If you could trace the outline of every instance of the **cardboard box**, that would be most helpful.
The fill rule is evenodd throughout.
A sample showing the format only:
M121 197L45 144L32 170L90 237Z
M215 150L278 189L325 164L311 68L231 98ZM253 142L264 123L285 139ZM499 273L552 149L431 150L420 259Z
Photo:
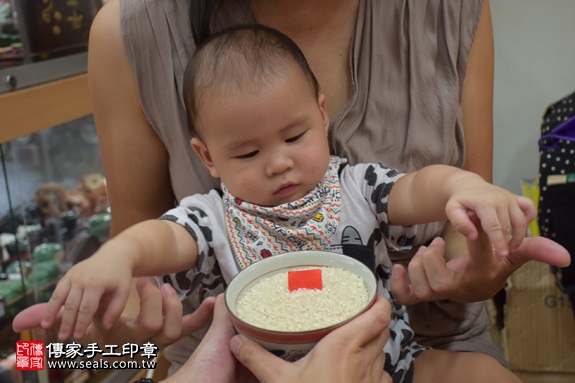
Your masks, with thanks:
M575 374L567 373L556 373L534 372L516 372L516 375L520 378L523 383L571 383L575 382Z
M552 372L575 373L575 318L567 295L557 288L555 279L548 265L536 262L528 262L510 277L506 291L507 295L504 315L503 344L506 357L512 369L517 371L536 372Z

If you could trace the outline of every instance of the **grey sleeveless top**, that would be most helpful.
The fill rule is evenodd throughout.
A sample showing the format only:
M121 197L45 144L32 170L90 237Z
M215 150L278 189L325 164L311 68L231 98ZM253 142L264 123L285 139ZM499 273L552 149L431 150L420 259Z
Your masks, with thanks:
M481 13L483 0L361 0L357 18L355 36L350 52L352 75L352 95L330 125L330 142L332 151L350 162L378 162L407 172L435 163L463 166L465 154L462 124L461 97L468 55ZM121 20L126 52L139 85L139 92L145 115L169 151L172 187L178 201L190 194L207 191L218 184L207 172L190 147L182 94L183 74L188 58L195 48L188 17L188 0L121 0ZM490 339L489 324L483 303L463 304L443 301L410 306L410 319L420 343L439 348L484 352L504 361L501 352ZM224 11L219 14L218 27L256 21L245 1L228 1ZM173 346L169 356L176 365L185 362L190 354L191 340L184 340ZM438 225L426 225L419 237L424 242L439 234L442 228ZM406 254L397 255L405 262Z

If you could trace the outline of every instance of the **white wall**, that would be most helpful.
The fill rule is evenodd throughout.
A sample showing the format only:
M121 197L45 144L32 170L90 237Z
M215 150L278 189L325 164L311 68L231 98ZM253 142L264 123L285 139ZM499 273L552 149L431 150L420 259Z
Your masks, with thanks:
M537 140L539 135L542 116L548 105L575 91L575 0L490 0L495 43L494 129L494 183L520 194L520 179L525 178L535 178L538 173L538 157Z

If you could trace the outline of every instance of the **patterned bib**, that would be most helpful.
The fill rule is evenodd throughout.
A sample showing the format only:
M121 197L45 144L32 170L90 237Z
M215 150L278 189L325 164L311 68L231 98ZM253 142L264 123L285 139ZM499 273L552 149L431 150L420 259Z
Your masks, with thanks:
M297 200L274 207L265 207L257 205L235 198L222 184L226 226L230 244L237 263L242 269L264 258L287 252L309 250L324 250L330 246L335 235L340 219L341 197L338 173L340 166L347 161L332 155L327 171L320 183L303 197Z

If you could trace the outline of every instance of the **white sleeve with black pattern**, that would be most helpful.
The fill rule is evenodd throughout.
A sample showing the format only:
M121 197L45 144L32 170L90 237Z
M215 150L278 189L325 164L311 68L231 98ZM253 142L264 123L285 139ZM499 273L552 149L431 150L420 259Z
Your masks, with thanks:
M344 167L344 172L347 172L346 178L352 180L357 183L362 195L369 204L371 209L376 216L385 241L388 248L398 251L409 251L415 242L416 236L416 226L400 226L390 224L388 218L388 199L392 188L397 180L406 174L397 170L374 163L367 163Z
M182 226L187 230L197 243L198 255L196 268L156 277L160 283L169 283L176 291L181 299L189 297L200 302L207 297L223 291L225 284L218 261L215 256L216 249L222 241L222 236L220 224L222 204L220 196L215 191L205 195L194 195L183 199L178 207L170 210L160 217L161 220L170 220Z

